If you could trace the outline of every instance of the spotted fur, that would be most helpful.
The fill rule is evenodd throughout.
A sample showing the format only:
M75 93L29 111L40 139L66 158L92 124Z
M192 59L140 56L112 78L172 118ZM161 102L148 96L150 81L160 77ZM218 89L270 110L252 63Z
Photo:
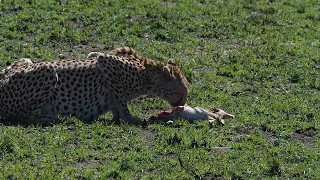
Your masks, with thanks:
M173 106L184 105L187 99L190 85L184 76L182 72L176 65L148 59L139 55L130 47L130 52L124 53L106 54L98 52L93 52L89 54L87 59L83 61L69 60L33 63L29 59L25 59L8 67L0 72L0 117L10 120L12 119L31 122L38 121L53 121L57 119L59 115L68 117L73 116L83 120L91 120L96 119L101 115L108 111L112 111L113 119L118 122L120 119L132 123L137 123L141 122L139 118L131 116L127 106L128 102L141 95L147 94L162 98ZM125 51L119 48L114 51Z

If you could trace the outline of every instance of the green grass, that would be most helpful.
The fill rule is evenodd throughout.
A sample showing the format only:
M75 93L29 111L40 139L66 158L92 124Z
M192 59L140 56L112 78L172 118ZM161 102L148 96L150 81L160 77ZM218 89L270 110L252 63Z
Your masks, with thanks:
M131 46L138 52L147 57L164 61L171 59L179 63L192 84L192 90L188 101L189 105L207 108L215 106L235 115L235 119L227 120L225 126L211 126L206 122L190 123L180 120L171 125L152 125L146 128L126 124L114 125L107 121L81 122L76 119L67 119L49 126L0 126L0 179L105 179L109 178L134 179L200 179L316 179L320 177L320 136L320 3L316 0L260 0L222 1L218 0L180 1L142 1L138 0L124 1L87 1L83 0L64 2L60 6L56 1L32 0L1 0L0 5L0 66L5 67L7 62L12 62L24 56L37 61L58 59L61 53L67 58L82 59L91 51L107 51L122 45ZM143 97L133 101L130 107L133 114L142 118L146 118L162 109L169 107L165 102L155 98Z

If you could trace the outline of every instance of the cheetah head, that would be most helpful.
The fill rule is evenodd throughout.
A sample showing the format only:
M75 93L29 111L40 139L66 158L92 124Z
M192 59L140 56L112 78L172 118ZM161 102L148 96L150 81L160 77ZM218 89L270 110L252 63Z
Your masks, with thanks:
M140 91L136 94L147 94L158 97L168 102L172 106L181 106L185 105L190 89L190 85L183 73L177 65L170 62L166 63L149 59L139 55L131 48L123 47L116 51L120 53L112 53L115 55L110 55L102 53L98 53L94 52L89 54L88 58L99 56L97 57L100 69L107 78L113 84L124 84L124 91L130 91L133 96L136 92L133 91ZM128 86L128 84L135 84L135 86ZM134 79L138 80L134 83ZM121 91L119 88L117 91ZM118 80L111 80L116 79Z
M190 91L190 84L178 66L172 63L169 63L165 64L161 63L156 65L154 66L157 66L156 70L151 70L148 75L150 84L152 84L153 85L149 87L149 92L147 93L158 97L166 101L172 106L184 106L187 100L187 97Z

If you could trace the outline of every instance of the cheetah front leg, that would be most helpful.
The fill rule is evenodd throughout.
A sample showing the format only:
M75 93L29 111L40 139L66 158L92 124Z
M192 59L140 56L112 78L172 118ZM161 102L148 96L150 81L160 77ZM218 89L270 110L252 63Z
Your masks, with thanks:
M121 119L126 122L133 124L141 124L142 122L140 118L132 116L130 113L129 109L126 107L122 107L120 111L120 109L116 109L112 110L112 114L113 116L112 121L114 121L114 122L119 124L120 123L120 119Z
M117 123L120 123L120 119L121 119L126 122L133 124L141 124L142 122L140 118L132 116L127 106L127 103L124 102L120 100L117 100L113 98L114 105L115 105L112 109L113 121Z
M112 111L112 117L113 115L112 121L116 123L116 124L120 124L120 115L116 108L113 108Z
M129 110L127 106L126 107L122 107L121 110L118 110L120 119L124 120L126 122L134 124L141 124L142 122L140 118L136 117L131 115Z
M133 124L141 124L142 122L138 117L134 117L131 115L129 110L127 106L127 101L125 101L126 97L122 95L115 95L117 94L113 91L111 91L108 96L109 102L109 104L112 104L111 110L113 118L111 120L118 124L120 123L120 119L126 122ZM121 97L123 98L120 98Z

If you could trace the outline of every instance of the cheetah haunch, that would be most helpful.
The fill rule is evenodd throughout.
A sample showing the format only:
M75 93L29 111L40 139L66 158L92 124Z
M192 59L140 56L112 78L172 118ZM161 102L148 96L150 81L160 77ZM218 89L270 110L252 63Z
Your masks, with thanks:
M187 99L190 85L183 73L175 64L151 60L139 55L132 49L128 47L122 47L113 51L112 55L94 52L90 53L85 61L67 60L57 61L33 63L28 59L22 59L21 61L10 66L0 72L0 117L10 120L14 120L32 122L50 122L58 119L58 116L68 117L73 116L83 120L92 120L97 118L108 111L112 111L114 121L119 122L119 118L130 123L141 123L140 119L131 115L127 107L127 103L138 96L146 94L158 97L167 101L170 105L175 106L184 105Z

